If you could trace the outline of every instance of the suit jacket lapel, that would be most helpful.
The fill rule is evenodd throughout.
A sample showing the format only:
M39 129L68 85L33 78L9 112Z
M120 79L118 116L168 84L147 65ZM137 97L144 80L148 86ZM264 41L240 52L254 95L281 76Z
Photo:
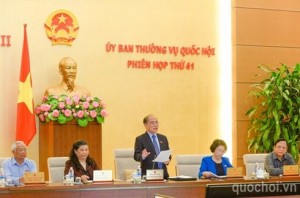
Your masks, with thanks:
M161 136L158 134L157 135L158 141L160 149L160 151L161 151L165 150L165 146L164 141L163 141Z

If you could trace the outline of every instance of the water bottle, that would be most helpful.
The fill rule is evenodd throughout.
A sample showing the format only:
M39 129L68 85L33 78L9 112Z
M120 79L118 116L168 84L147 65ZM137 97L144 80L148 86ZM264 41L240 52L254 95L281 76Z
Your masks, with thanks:
M5 187L5 176L3 168L0 168L0 187Z
M137 179L136 183L141 183L142 175L142 171L140 166L138 166L136 172L136 177L137 175L136 181Z
M138 166L137 169L137 176L140 178L142 178L142 171L140 166Z
M256 162L254 170L255 176L256 177L257 177L257 173L259 168L258 162L257 164Z
M74 182L74 171L73 167L70 167L68 175L70 183L71 184L75 183Z

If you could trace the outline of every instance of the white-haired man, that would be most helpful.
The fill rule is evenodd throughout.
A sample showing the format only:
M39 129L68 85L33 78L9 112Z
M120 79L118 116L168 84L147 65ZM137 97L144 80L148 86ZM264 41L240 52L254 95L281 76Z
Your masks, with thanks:
M23 177L25 172L37 172L37 167L35 161L31 160L27 158L27 147L23 141L17 141L12 144L11 150L12 150L13 157L4 161L3 160L2 166L4 170L6 179L12 181L12 184L17 185L24 183L24 177Z

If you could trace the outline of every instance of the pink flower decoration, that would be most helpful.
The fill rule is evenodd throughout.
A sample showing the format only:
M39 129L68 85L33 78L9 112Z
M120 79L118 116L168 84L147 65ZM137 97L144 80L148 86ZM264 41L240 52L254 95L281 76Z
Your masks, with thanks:
M40 107L42 111L47 112L51 109L51 105L46 104L42 104Z
M85 113L81 110L77 112L77 116L78 118L82 118L84 114Z
M101 110L100 114L102 117L106 117L108 114L108 112L104 109L102 110Z
M66 104L68 105L72 105L72 100L69 98L66 99Z
M55 109L52 113L53 117L58 117L59 115L59 111Z
M34 110L40 121L44 122L55 121L59 122L61 124L65 124L65 122L74 119L78 121L78 119L82 119L85 121L92 121L99 116L104 117L101 119L97 119L98 123L102 123L105 119L102 119L108 115L108 113L105 108L105 105L102 100L96 97L86 96L81 97L77 95L71 97L64 95L57 96L51 95L49 96L44 96L43 99L42 104L38 105ZM81 122L77 122L81 126L86 126ZM54 102L58 105L53 106ZM60 117L63 119L56 119Z
M89 107L89 103L87 102L83 102L83 106L85 110L86 109Z
M47 101L47 96L43 96L42 101L43 102Z
M68 109L67 108L64 112L64 114L66 117L70 117L72 115L72 111Z
M65 107L65 103L63 102L59 102L59 108L62 109Z
M41 111L40 107L36 107L35 109L35 113L38 114L42 113L41 112Z
M45 118L43 114L41 114L40 113L39 118L42 122L45 121Z
M97 112L95 110L91 110L93 111L89 111L91 112L89 113L92 118L95 118L97 116Z
M73 95L73 101L76 103L74 104L78 104L80 99L81 98L77 95L75 95L74 97Z
M93 107L97 108L98 106L99 108L99 103L97 101L93 101L92 103Z
M86 101L89 102L91 101L92 97L90 97L90 96L86 98Z

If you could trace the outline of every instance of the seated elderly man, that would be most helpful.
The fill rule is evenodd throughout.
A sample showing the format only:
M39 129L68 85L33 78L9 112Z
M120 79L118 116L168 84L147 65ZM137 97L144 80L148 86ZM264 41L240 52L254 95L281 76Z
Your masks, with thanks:
M37 172L37 168L36 163L32 160L26 158L27 154L27 148L23 141L17 141L12 144L11 150L12 150L13 157L4 161L3 160L2 166L5 173L6 180L11 180L13 185L18 185L24 183L24 178L23 176L25 172Z
M286 152L288 151L287 141L283 138L279 138L281 139L276 140L274 144L273 151L266 156L265 161L265 168L267 172L268 172L270 176L277 176L283 174L283 166L286 165L295 165L295 162L291 154Z

